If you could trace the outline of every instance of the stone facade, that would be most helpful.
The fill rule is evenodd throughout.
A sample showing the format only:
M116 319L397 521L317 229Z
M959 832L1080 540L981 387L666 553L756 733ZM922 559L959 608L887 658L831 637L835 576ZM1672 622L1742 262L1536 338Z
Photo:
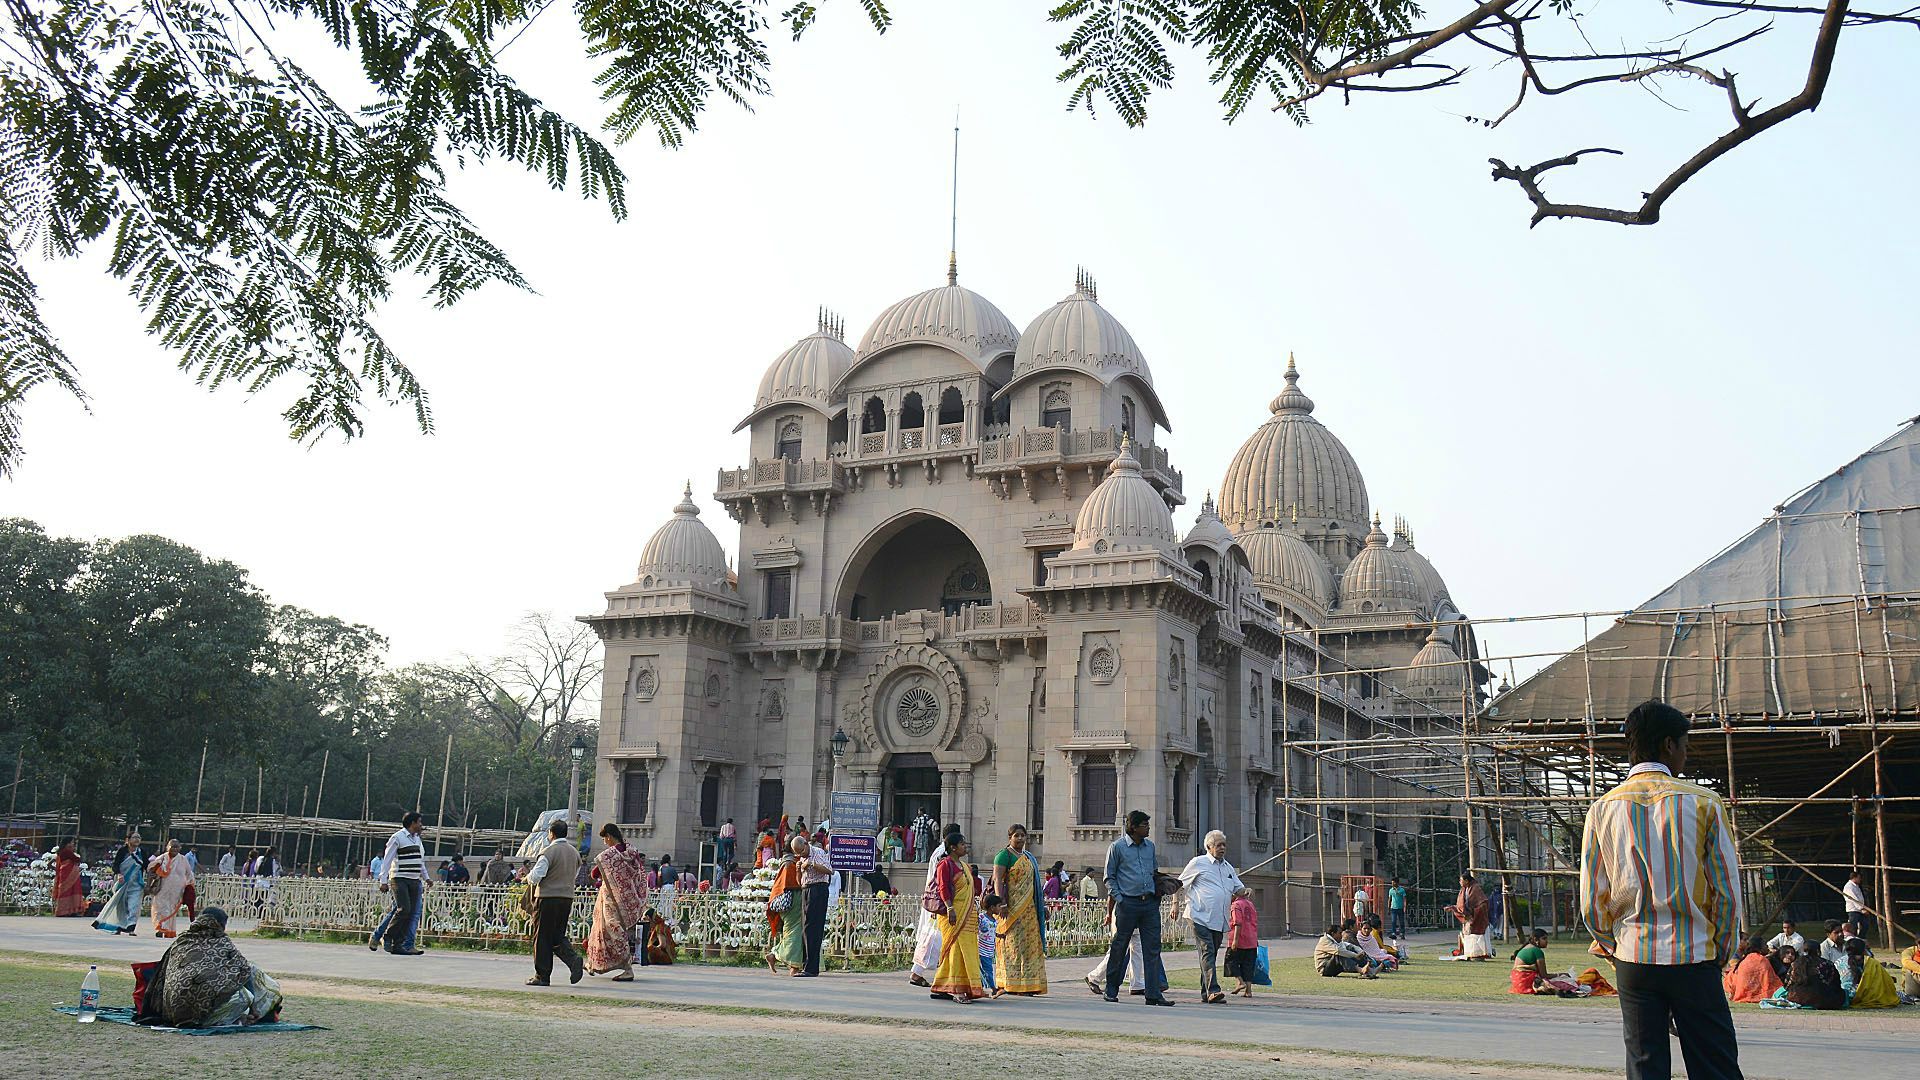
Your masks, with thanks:
M748 836L755 821L787 811L819 821L833 787L881 793L883 819L904 824L923 809L995 848L1011 823L1028 825L1045 860L1096 867L1130 808L1148 811L1168 862L1184 859L1213 827L1227 832L1234 861L1248 867L1296 843L1316 854L1306 871L1296 853L1278 864L1320 880L1373 867L1372 823L1286 808L1284 795L1363 794L1391 782L1285 749L1289 740L1363 738L1383 723L1459 721L1441 693L1412 704L1396 689L1427 655L1426 685L1482 679L1464 626L1428 634L1454 611L1437 574L1404 536L1359 535L1369 509L1357 465L1315 419L1291 363L1271 421L1235 457L1218 513L1209 499L1185 538L1172 526L1185 484L1159 439L1169 426L1141 351L1082 274L1072 294L1020 331L985 299L951 282L889 307L853 349L832 317L774 362L742 427L750 431L750 463L720 472L715 497L740 528L736 573L688 495L644 551L634 582L608 594L605 612L587 617L607 646L595 809L649 851L685 858L728 817ZM1343 597L1340 579L1356 560L1381 564L1408 610ZM1262 910L1283 908L1277 876L1261 877Z

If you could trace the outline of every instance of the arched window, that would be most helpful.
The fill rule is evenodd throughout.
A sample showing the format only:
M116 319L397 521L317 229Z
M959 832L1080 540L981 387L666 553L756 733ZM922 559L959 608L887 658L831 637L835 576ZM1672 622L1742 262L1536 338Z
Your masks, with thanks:
M1124 434L1130 437L1135 436L1135 406L1131 399L1123 397L1121 404L1121 429Z
M802 441L802 427L798 420L784 420L778 425L776 447L776 456L791 461L800 461Z
M1185 763L1176 767L1173 781L1171 827L1185 829L1192 828L1188 817L1190 770Z
M700 814L700 824L705 827L716 827L719 823L720 779L717 775L709 774L702 779L699 810Z
M1208 562L1203 559L1195 559L1192 564L1193 568L1200 574L1203 591L1209 596L1214 596L1214 583L1212 571Z
M963 423L964 419L964 405L963 398L958 388L949 386L943 392L940 399L938 415L938 423L942 425Z
M1042 397L1041 426L1065 429L1071 427L1070 395L1065 387L1054 387L1046 390Z
M924 428L925 424L923 401L920 394L916 392L909 392L903 400L900 412L900 425L902 430L911 430Z
M884 404L878 396L868 399L863 409L861 420L861 434L884 432L886 425Z
M1033 768L1029 816L1031 830L1040 830L1044 828L1045 784L1044 768L1042 763L1035 762Z

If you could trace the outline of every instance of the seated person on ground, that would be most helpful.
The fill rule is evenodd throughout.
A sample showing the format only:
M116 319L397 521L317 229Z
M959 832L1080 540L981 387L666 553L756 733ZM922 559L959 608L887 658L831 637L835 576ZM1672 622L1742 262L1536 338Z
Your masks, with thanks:
M1829 919L1826 923L1826 935L1819 943L1818 950L1821 958L1838 968L1846 960L1845 947L1845 924L1838 920Z
M1800 950L1788 945L1782 945L1772 950L1769 960L1777 978L1783 985L1791 970L1795 958Z
M1766 944L1770 952L1777 951L1782 945L1790 947L1796 952L1804 948L1806 941L1796 930L1796 923L1790 919L1784 919L1781 925L1781 932L1773 936Z
M1837 1010L1845 1007L1845 996L1836 967L1822 957L1818 948L1810 943L1803 951L1797 954L1785 985L1775 996L1797 1005L1822 1010Z
M1557 991L1547 980L1548 973L1545 956L1548 937L1544 930L1536 928L1531 931L1526 941L1512 956L1512 965L1510 975L1510 992L1515 994L1552 995Z
M1378 978L1358 945L1343 940L1343 932L1339 923L1329 924L1315 946L1313 957L1316 970L1324 977L1336 977L1344 971L1356 971L1365 966L1364 977L1369 979Z
M1769 950L1756 934L1747 938L1738 951L1734 962L1723 975L1723 984L1728 997L1732 1002L1762 1002L1773 996L1784 984L1777 974Z
M277 982L244 958L226 933L227 915L221 908L211 907L201 912L185 932L172 942L150 975L137 1022L177 1027L221 1027L276 1020L282 1001Z
M1399 964L1397 956L1384 948L1376 930L1369 929L1356 932L1351 929L1347 931L1346 939L1358 945L1368 960L1378 966L1379 970L1390 972L1396 970Z
M1874 1008L1895 1007L1901 1003L1891 976L1872 955L1863 938L1853 937L1847 943L1848 961L1840 973L1847 993L1849 1006L1853 1008Z
M1901 952L1900 957L1902 974L1901 979L1901 992L1912 998L1920 998L1920 939L1916 939L1916 944Z

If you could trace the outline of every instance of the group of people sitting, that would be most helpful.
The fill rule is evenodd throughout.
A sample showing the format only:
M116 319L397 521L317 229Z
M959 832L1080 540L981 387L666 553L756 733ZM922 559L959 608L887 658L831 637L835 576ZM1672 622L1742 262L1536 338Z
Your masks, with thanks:
M1760 1003L1780 1008L1805 1008L1825 1010L1895 1007L1902 1001L1892 975L1875 958L1865 939L1851 934L1848 927L1839 920L1828 920L1824 937L1810 944L1798 933L1792 920L1783 922L1781 933L1764 943L1757 934L1747 938L1724 976L1725 989L1731 1001ZM1901 953L1903 976L1911 991L1920 992L1920 946Z
M1406 957L1402 947L1387 945L1383 936L1381 920L1377 914L1369 912L1359 919L1350 917L1337 924L1330 924L1316 944L1313 955L1315 968L1322 977L1336 977L1344 973L1355 973L1366 979L1377 979L1379 974L1396 971L1405 963Z

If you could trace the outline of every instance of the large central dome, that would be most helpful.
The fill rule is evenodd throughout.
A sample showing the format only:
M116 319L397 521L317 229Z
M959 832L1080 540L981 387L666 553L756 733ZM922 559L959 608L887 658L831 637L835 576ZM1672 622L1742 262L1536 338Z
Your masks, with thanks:
M1286 376L1286 388L1271 404L1272 416L1242 445L1227 469L1219 500L1220 517L1237 536L1268 526L1285 527L1296 521L1303 528L1323 527L1327 521L1336 522L1350 536L1365 535L1369 518L1369 501L1364 479L1350 452L1336 436L1312 416L1315 404L1298 386L1298 373L1290 356Z
M979 294L952 283L910 296L891 305L874 320L860 342L848 375L878 354L900 345L915 343L936 344L962 354L983 372L997 357L1012 353L1018 341L1018 330L1000 310Z

